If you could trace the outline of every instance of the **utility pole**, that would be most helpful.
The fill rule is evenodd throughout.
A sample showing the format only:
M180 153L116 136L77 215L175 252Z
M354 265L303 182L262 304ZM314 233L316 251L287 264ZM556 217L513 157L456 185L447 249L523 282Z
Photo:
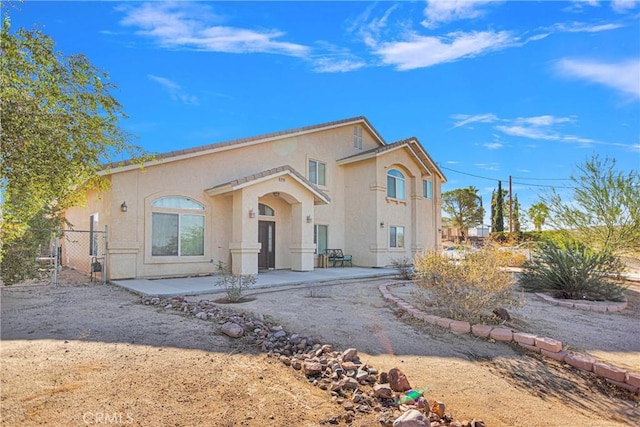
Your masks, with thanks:
M509 179L509 233L511 234L513 231L513 211L512 190L512 177L510 174Z

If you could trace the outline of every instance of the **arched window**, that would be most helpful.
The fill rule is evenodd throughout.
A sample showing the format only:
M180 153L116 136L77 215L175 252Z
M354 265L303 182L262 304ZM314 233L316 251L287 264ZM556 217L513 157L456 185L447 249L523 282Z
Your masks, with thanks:
M401 172L396 169L390 169L387 174L387 196L393 198L404 200L405 198L405 177Z
M259 215L266 216L275 216L275 214L274 209L267 205L260 203L259 204Z
M151 256L204 256L204 225L205 221L204 206L197 202L187 198L171 196L155 200L152 204L152 229Z

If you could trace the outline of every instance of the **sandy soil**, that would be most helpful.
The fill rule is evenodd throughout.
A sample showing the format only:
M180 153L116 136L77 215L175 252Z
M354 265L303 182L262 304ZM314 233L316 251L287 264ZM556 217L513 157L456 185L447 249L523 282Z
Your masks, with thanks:
M311 385L300 373L288 368L243 341L218 334L219 325L140 303L140 298L117 287L85 284L73 277L56 289L46 286L20 286L2 289L2 315L0 424L5 425L115 425L318 426L322 421L345 412L327 393ZM488 426L599 426L632 425L640 418L639 398L610 386L596 377L524 352L517 347L466 336L458 336L411 319L384 302L377 289L380 281L355 281L320 287L258 292L251 301L233 306L239 310L260 313L291 331L316 336L338 348L357 347L363 361L384 371L397 366L405 372L414 387L427 387L426 399L443 401L457 420L483 419ZM560 334L566 334L568 344L614 363L637 366L640 353L637 328L640 317L640 293L636 289L628 291L630 307L620 314L581 313L556 309L532 298L513 321L535 333L544 333L565 340ZM353 425L378 426L376 415L359 416ZM393 290L411 296L412 285L406 284Z

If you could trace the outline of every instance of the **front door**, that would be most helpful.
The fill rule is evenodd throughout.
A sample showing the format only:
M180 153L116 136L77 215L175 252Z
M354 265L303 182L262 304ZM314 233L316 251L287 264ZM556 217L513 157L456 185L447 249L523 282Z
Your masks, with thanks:
M261 245L261 249L258 255L258 269L275 269L275 222L271 221L259 221L258 240Z

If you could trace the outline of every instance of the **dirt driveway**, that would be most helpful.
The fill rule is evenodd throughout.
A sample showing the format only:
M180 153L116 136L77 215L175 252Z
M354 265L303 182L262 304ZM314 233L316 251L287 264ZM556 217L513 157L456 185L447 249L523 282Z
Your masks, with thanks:
M314 426L344 410L332 401L329 394L311 385L299 372L285 367L240 339L235 340L219 334L217 324L140 303L140 298L114 286L78 285L71 282L56 289L44 286L2 288L1 397L1 425L95 425L108 423L125 425ZM428 387L427 399L444 401L457 420L483 419L487 426L594 426L633 425L640 417L637 397L621 392L589 374L521 352L518 348L465 335L459 336L405 317L382 299L377 287L381 281L355 281L326 286L255 293L255 299L232 308L257 313L282 325L286 330L316 337L339 348L357 347L363 361L383 371L396 367L404 371L414 387ZM571 345L613 357L616 353L632 365L639 355L637 329L640 318L640 293L630 290L630 307L625 313L607 315L607 325L620 333L607 339L619 347L610 352L611 344L583 341ZM554 317L546 306L544 315L519 319L527 326L554 333L568 329L542 320ZM569 316L593 329L601 324L592 317L571 312ZM375 416L361 416L352 425L379 425ZM393 290L411 297L410 284Z

